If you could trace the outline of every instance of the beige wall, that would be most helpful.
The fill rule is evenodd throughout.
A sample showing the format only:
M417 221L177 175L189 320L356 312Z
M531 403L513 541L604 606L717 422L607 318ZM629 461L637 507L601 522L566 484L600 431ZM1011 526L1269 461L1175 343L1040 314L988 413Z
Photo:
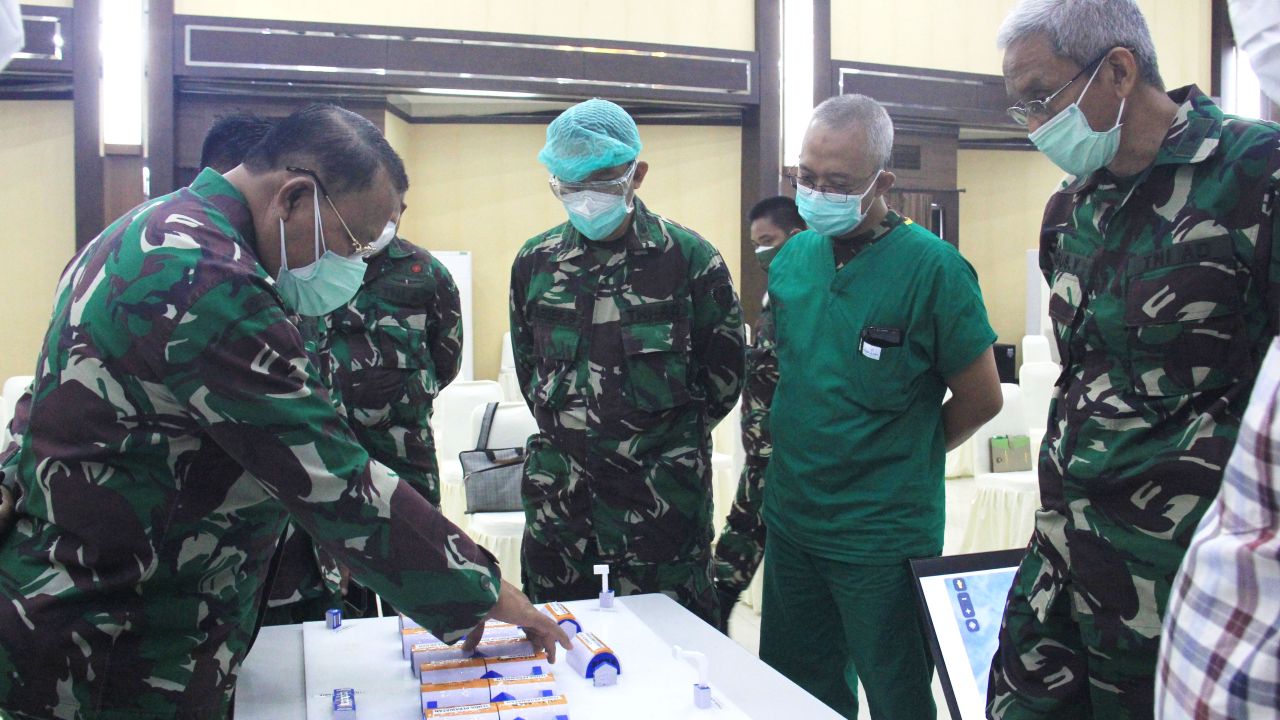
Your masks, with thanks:
M497 374L502 333L508 331L507 295L511 262L523 241L565 220L563 208L547 189L547 172L535 159L546 135L543 125L439 124L410 125L388 114L387 137L404 158L412 180L401 232L406 238L430 250L464 250L472 252L474 293L475 378L494 378ZM651 209L696 230L719 248L736 279L739 274L741 140L739 127L649 126L640 127L644 150L640 158L650 162L650 172L639 194Z
M358 2L342 0L175 0L175 13L182 14L424 28L573 37L732 49L749 51L754 49L754 0L618 0L603 2L596 0L365 0Z
M1000 75L1002 54L995 46L996 32L1017 0L895 0L889 4L879 0L831 0L832 52L834 59ZM1175 87L1195 82L1207 91L1211 77L1210 56L1211 5L1207 0L1138 0L1150 27L1166 86Z
M0 217L5 218L6 230L0 237L0 256L7 260L0 268L0 307L4 308L4 333L0 345L0 380L15 375L33 375L38 352L49 321L55 285L62 269L74 252L74 203L73 116L71 101L0 101Z
M1037 151L961 150L958 157L958 186L965 191L960 196L960 250L977 271L990 320L999 337L999 342L1019 345L1025 330L1026 286L1026 250L1038 248L1038 236L1044 204L1063 178L1063 173Z

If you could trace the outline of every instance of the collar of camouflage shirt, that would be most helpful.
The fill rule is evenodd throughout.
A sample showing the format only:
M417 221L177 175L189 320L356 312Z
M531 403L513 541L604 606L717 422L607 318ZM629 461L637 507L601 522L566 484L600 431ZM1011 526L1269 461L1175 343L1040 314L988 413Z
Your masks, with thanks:
M386 254L395 259L399 259L413 256L414 252L414 248L398 236L393 238L386 250Z
M1192 164L1201 162L1213 155L1221 139L1224 117L1220 108L1194 84L1168 92L1169 98L1180 106L1153 163L1141 173L1133 185L1137 186L1156 166L1172 164ZM1075 194L1093 189L1103 178L1106 169L1101 169L1089 175L1081 177L1067 176L1059 192Z
M243 194L220 174L207 167L200 172L190 185L189 190L210 204L225 217L235 231L234 238L241 246L247 249L254 260L260 262L256 247L256 239L251 212Z

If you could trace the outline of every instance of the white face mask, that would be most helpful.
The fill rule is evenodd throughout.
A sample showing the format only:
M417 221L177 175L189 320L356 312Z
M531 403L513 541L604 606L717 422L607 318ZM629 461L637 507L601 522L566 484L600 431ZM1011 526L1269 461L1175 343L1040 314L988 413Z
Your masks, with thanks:
M390 243L396 237L397 226L395 221L388 221L382 233L370 246L371 250L369 254L371 257L380 254Z
M1248 57L1264 93L1274 102L1280 103L1280 3L1275 0L1228 0L1229 12L1237 44Z

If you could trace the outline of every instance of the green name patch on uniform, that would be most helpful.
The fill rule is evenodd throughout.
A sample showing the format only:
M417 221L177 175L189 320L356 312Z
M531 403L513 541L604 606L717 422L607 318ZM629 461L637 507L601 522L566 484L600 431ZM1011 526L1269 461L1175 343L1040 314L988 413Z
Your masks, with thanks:
M1196 262L1207 262L1231 260L1233 256L1231 238L1225 235L1179 243L1150 253L1129 259L1128 271L1130 275L1172 266Z
M1088 274L1093 262L1091 256L1074 253L1062 250L1057 250L1055 254L1054 266L1058 271L1073 274L1082 277Z
M622 324L662 322L673 322L681 318L680 307L673 301L664 301L662 302L650 303L622 308L620 312Z
M542 320L558 325L568 325L572 326L577 325L578 319L578 315L575 308L569 307L560 307L542 304L538 304L533 306L532 317L536 320Z

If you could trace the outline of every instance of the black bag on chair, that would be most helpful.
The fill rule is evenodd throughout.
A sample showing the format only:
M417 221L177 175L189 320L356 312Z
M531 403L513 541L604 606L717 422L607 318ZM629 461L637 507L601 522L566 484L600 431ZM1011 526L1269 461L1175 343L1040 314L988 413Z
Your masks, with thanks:
M493 421L498 406L496 402L487 405L476 449L459 452L459 460L462 466L466 505L466 513L518 511L523 509L520 492L525 454L525 447L493 449L487 447Z

